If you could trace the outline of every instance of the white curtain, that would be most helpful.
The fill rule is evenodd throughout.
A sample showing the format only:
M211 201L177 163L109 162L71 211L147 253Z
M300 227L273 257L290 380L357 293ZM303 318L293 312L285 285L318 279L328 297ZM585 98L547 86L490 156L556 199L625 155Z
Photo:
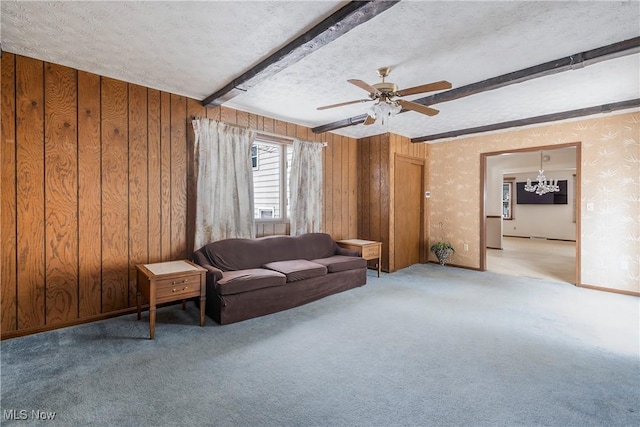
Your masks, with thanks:
M310 142L295 140L294 143L292 163L290 175L290 235L300 235L306 233L322 231L323 195L322 176L322 154L323 144L315 142Z
M198 119L192 121L195 133L194 156L196 164L196 217L194 243L194 251L213 241L229 238L251 238L255 237L253 197L253 182L251 162L251 148L255 131L207 119Z

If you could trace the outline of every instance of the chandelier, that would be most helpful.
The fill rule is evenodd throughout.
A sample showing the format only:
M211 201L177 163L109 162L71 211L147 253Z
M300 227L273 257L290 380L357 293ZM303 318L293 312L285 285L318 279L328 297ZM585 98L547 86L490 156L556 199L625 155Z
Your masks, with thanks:
M379 118L381 125L388 124L388 119L394 116L401 111L402 107L395 101L381 100L373 105L368 112L368 116L377 121Z
M540 155L540 166L539 173L537 177L537 184L532 185L531 179L527 179L527 183L524 187L525 190L529 192L534 192L539 195L543 195L552 192L557 192L560 190L557 179L547 181L544 172L542 165L543 159L543 154L541 150Z

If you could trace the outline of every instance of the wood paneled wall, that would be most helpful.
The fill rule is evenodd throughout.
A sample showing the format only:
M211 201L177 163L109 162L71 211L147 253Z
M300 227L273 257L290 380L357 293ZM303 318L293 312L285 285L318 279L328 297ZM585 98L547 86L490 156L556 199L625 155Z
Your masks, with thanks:
M395 185L403 185L395 182L395 174L394 159L396 153L427 160L428 152L426 144L412 144L408 138L388 133L358 140L358 157L360 164L358 179L358 237L362 239L382 241L382 270L390 272L395 271L394 260L394 237L393 233L395 221L402 222L402 212L394 212L394 191ZM425 222L429 212L425 211Z
M188 199L192 190L191 147L193 136L189 119L196 116L213 118L271 133L329 143L324 152L325 199L324 230L337 239L357 237L357 161L356 140L332 134L313 134L309 128L226 108L205 109L196 100L9 53L3 52L1 60L1 148L2 182L0 190L1 208L1 334L6 338L130 312L135 305L135 264L185 258L190 254ZM275 228L262 230L263 235L280 232Z

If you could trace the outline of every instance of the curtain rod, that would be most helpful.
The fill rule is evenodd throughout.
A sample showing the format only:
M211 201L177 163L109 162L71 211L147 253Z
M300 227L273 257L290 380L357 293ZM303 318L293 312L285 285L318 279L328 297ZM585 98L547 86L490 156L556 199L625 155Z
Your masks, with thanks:
M294 137L285 136L278 134L270 132L257 130L249 127L235 124L227 122L220 120L208 119L213 120L218 123L223 123L229 125L254 131L257 135L261 135L265 136L270 137L284 141L292 142L297 139L302 141L302 139ZM327 147L329 143L325 142L307 141L308 142L318 143L322 144L322 147ZM195 119L202 119L205 117L197 117L196 115Z

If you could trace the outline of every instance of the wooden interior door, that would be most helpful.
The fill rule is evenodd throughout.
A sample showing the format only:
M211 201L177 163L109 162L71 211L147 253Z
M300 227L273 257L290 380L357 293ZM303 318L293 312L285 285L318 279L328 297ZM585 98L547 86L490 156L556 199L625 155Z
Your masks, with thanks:
M394 169L394 211L395 219L394 223L395 247L395 269L401 269L420 262L422 250L424 230L423 223L424 189L425 163L423 159L413 158L396 155Z

